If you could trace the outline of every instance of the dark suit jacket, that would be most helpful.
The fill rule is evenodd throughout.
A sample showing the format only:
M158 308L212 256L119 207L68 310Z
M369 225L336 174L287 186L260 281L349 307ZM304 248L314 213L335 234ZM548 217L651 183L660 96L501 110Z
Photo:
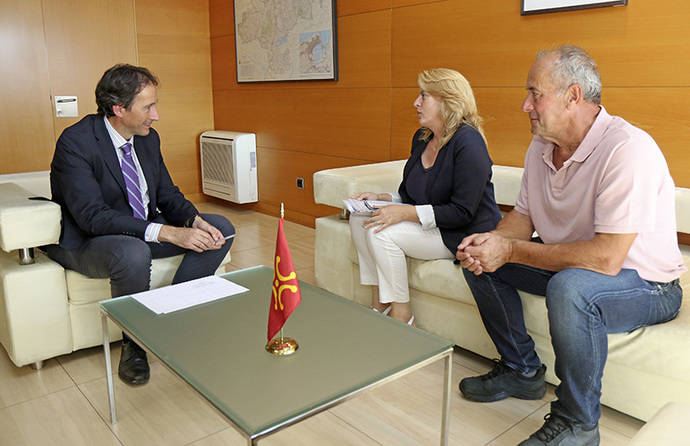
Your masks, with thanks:
M52 199L62 207L62 231L59 245L66 249L77 249L90 237L102 235L129 235L144 239L145 230L150 221L161 215L172 225L181 226L198 212L173 183L161 155L159 136L153 128L147 136L134 136L134 147L148 186L149 203L148 208L149 222L134 218L128 201L126 188L118 158L102 117L98 115L88 115L77 123L64 130L57 142L50 173Z
M402 181L399 188L399 193L403 202L416 205L431 204L433 208L436 224L440 231L445 246L454 254L460 241L466 236L474 233L492 231L501 219L500 211L496 205L492 181L492 163L485 143L480 133L470 125L461 125L439 153L429 173L426 190L430 203L414 203L406 191L406 184L409 173L415 163L419 163L427 143L419 138L421 129L415 133L412 143L411 155L404 168Z

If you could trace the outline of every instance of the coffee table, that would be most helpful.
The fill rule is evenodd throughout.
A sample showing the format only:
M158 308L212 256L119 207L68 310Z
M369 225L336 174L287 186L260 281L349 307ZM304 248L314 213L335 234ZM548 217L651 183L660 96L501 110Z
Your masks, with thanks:
M295 354L285 357L274 356L265 351L267 320L273 270L263 265L221 275L251 291L172 313L157 315L129 296L100 301L111 423L116 424L116 416L107 319L111 320L139 344L185 381L225 417L247 440L247 445L255 445L259 439L343 402L361 392L402 376L438 360L444 360L444 376L440 444L446 446L448 439L451 368L453 346L451 342L407 325L314 286L301 282L302 302L285 325L285 334L298 340L299 348Z

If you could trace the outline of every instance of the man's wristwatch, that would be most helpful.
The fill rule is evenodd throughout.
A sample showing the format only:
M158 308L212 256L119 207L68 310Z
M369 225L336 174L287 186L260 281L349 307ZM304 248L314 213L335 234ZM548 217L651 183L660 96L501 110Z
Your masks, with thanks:
M190 218L185 221L184 226L186 228L192 228L196 217L199 214L195 213Z

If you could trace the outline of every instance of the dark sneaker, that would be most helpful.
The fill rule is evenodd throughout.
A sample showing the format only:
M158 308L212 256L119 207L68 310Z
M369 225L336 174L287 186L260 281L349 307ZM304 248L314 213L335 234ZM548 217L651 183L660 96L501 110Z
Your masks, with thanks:
M534 400L542 398L547 390L544 378L546 366L542 365L533 377L527 377L505 365L503 361L494 359L495 367L488 374L462 379L458 387L465 398L476 402L489 402L496 401L511 397L528 400Z
M548 414L544 417L545 421L543 426L526 440L520 443L518 446L599 446L599 432L598 425L588 430L584 429L581 424L572 422L568 420L552 414Z

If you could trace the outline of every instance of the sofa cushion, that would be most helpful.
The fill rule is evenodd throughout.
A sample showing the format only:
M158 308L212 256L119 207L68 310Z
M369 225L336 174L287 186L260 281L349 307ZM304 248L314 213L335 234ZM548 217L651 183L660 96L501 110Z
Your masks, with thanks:
M687 423L690 418L690 403L677 401L668 403L657 412L635 435L628 446L644 446L673 445L677 446L690 445L690 438L687 432Z
M548 321L546 317L546 310L543 296L535 296L528 293L520 292L522 298L526 324L529 328L531 332L536 333L545 337L549 337ZM686 265L690 265L690 247L681 244L681 251ZM690 284L690 271L682 275L680 279L681 286L685 288ZM626 335L612 335L623 337Z
M690 363L687 359L687 354L690 350L690 305L687 301L682 304L680 313L674 320L664 323L641 328L629 333L609 335L609 361L625 365L633 369L642 370L651 375L667 376L690 384Z
M452 259L441 259L428 261L416 259L408 258L408 272L409 286L427 294L438 296L472 305L474 305L474 300L466 283L460 266L454 264Z
M65 270L67 289L70 304L75 305L89 304L103 300L111 297L110 290L109 279L98 279L90 278L72 270ZM154 259L152 263L151 278L151 289L158 288L171 284L174 275L184 256L179 255L171 257ZM224 272L224 265L230 262L230 252L228 252L217 272Z
M17 249L30 248L58 242L60 234L61 209L55 202L31 200L29 198L35 196L28 190L14 183L0 183L0 248L7 252Z

